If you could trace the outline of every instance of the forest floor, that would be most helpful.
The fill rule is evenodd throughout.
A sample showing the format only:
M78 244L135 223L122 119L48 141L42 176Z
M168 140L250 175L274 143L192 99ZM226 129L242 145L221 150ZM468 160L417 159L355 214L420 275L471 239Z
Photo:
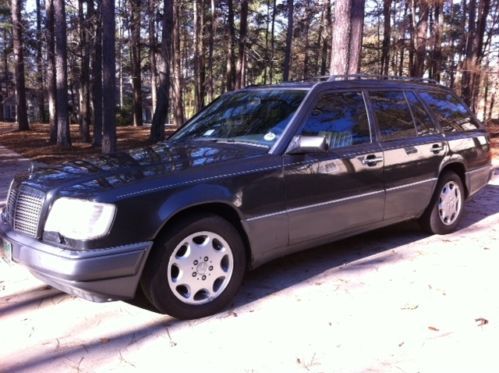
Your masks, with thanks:
M49 128L47 124L35 123L31 125L32 129L29 131L17 131L14 123L4 122L0 122L0 144L16 152L24 157L37 162L50 163L56 163L68 160L81 159L90 155L95 155L100 153L100 148L94 147L90 144L82 142L79 132L79 128L77 124L71 125L72 149L63 149L55 145L49 144ZM149 138L150 128L146 126L142 127L124 126L119 126L117 129L117 142L118 150L125 150L150 144ZM492 153L494 158L499 159L499 124L487 126L491 135Z
M31 125L31 131L17 131L14 123L0 122L0 144L20 154L25 157L37 162L50 163L56 163L68 160L80 159L100 153L100 148L93 147L91 144L81 142L81 138L79 132L79 126L76 124L71 125L72 149L63 149L55 145L49 144L49 128L48 124L35 123ZM126 150L132 148L150 144L149 138L150 128L148 127L119 126L117 129L117 142L118 150Z

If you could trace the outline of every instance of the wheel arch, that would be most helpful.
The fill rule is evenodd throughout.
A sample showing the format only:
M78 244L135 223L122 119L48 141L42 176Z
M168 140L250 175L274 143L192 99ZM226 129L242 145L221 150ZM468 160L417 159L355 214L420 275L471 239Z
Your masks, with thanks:
M177 222L195 214L212 214L222 217L234 226L240 235L244 245L247 267L249 268L252 262L252 253L249 238L242 224L240 215L236 208L224 201L211 201L209 202L202 202L193 204L173 212L165 219L154 237L154 241L168 232L169 228Z
M467 178L465 165L463 163L458 161L453 161L455 162L450 162L444 165L443 166L440 171L439 176L440 177L446 172L450 171L453 172L459 176L463 185L464 189L465 198L468 198L469 194L469 190Z

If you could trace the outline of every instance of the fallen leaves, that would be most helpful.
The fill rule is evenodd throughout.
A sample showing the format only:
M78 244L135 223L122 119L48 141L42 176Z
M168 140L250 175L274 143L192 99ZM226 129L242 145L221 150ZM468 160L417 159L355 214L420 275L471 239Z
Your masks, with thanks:
M477 326L483 326L489 323L489 321L487 319L483 318L476 318L475 321L477 324Z

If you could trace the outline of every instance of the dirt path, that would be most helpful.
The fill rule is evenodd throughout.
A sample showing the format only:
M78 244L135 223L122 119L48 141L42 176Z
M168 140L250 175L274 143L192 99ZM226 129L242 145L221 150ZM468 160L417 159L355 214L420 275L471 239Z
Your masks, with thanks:
M67 296L35 280L21 267L0 262L0 371L110 371L165 370L179 372L418 372L499 372L497 349L499 345L499 243L499 170L496 175L489 185L465 206L465 215L459 231L448 236L426 236L412 223L405 223L278 260L249 274L239 295L231 309L214 316L194 321L179 321L121 302L97 304Z

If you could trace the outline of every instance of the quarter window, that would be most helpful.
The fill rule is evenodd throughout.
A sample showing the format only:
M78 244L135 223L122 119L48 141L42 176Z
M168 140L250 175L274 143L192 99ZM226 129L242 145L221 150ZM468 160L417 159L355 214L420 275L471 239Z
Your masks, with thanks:
M421 102L417 99L416 95L412 92L405 92L407 100L411 108L412 113L414 118L418 135L421 136L430 135L438 133L428 113Z
M307 120L302 130L301 134L307 136L325 136L328 144L330 148L338 148L370 142L370 133L368 120L364 100L361 92L332 92L321 95L311 114Z
M426 91L420 93L420 96L423 100L430 108L433 113L438 120L442 128L445 133L459 132L477 129L479 126L469 112L466 106L452 94L447 92L442 92Z
M408 104L402 91L382 91L380 92L370 92L369 95L372 107L376 117L382 140L393 140L416 136L416 131Z

